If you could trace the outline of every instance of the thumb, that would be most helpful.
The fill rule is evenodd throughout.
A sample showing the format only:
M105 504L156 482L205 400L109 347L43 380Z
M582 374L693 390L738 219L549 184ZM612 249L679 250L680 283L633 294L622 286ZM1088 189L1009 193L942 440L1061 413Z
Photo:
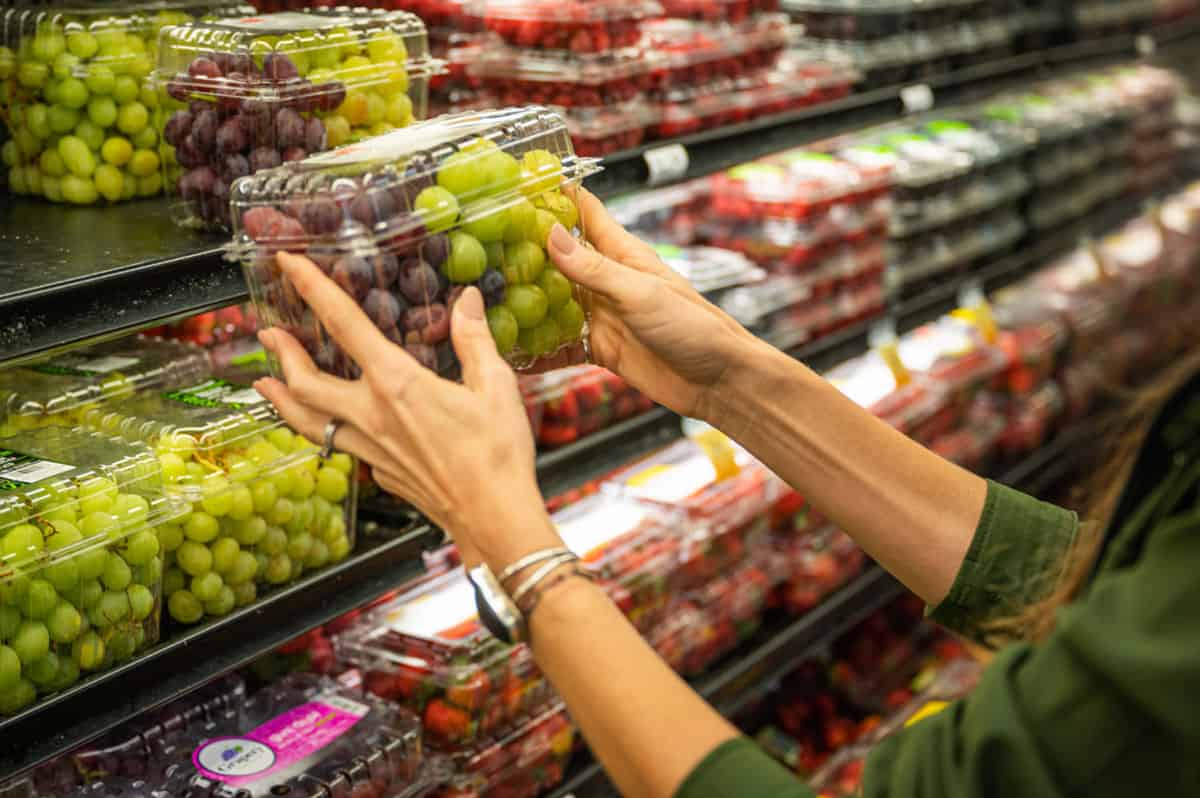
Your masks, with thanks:
M481 388L489 369L498 364L507 369L497 350L485 317L482 295L476 286L469 286L453 305L451 331L454 349L462 365L463 382L473 389Z
M643 292L648 291L654 278L606 257L599 252L580 243L561 224L554 224L548 239L548 250L557 267L569 279L621 306L627 306Z

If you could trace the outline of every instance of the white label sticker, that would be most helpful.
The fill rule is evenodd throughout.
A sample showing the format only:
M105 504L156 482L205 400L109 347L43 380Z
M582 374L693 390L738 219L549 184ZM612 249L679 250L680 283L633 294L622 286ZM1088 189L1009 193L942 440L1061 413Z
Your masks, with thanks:
M442 587L411 600L386 615L386 622L390 628L400 634L427 639L435 639L443 636L445 632L477 619L477 612L474 589L465 575L461 575Z
M648 512L632 502L603 500L585 502L577 508L568 507L553 518L560 535L565 543L576 555L585 560L593 553L612 540L632 531L644 520Z
M76 368L97 374L102 374L127 368L138 363L140 358L127 356L110 355L85 361L77 365Z
M337 27L348 27L354 24L354 19L342 16L316 16L295 12L281 12L224 21L220 22L224 27L259 31L265 34L273 31L286 32L295 32L327 29Z
M829 381L846 396L860 406L869 409L889 394L896 390L896 379L889 367L876 353L871 353L854 362L853 369L840 373L830 374Z
M717 472L712 462L705 457L697 455L681 463L650 466L626 482L634 495L649 500L665 503L677 503L702 490L717 480Z
M648 185L655 186L676 181L684 177L687 173L690 163L688 152L682 144L676 143L647 150L643 155L649 171Z
M29 455L9 450L0 450L0 489L9 489L22 485L34 484L61 474L74 470L76 466L42 459Z
M930 110L934 104L934 97L931 87L926 84L917 84L901 89L901 99L906 113L917 113Z

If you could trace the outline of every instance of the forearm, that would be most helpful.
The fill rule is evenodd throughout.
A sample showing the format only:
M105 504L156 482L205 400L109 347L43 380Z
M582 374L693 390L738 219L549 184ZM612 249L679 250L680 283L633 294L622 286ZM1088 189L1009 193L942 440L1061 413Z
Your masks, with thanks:
M928 603L937 604L949 590L973 537L986 497L986 481L926 450L849 400L825 380L790 357L759 341L741 342L735 365L705 412L707 420L742 444L851 536L873 557Z
M622 795L640 798L670 798L701 761L721 743L736 736L737 731L682 681L639 635L599 587L580 579L569 580L552 589L540 602L531 619L531 641L537 661L563 699L589 745Z

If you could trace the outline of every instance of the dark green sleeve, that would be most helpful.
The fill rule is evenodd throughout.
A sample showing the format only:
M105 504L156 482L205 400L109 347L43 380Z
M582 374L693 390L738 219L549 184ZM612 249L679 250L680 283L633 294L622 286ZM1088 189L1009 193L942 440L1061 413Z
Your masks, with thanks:
M989 480L985 505L969 550L947 597L929 613L931 618L950 629L977 640L985 639L984 628L992 621L1016 616L1025 608L1048 595L1056 585L1078 527L1076 514Z
M1200 512L1168 519L1153 530L1137 565L1100 574L1084 599L1059 610L1056 629L1042 644L1010 646L994 660L977 689L966 699L882 742L870 755L864 777L864 798L981 798L985 796L1128 798L1132 795L1200 795Z
M738 737L723 744L712 751L687 778L676 793L674 798L814 798L814 793L796 776L778 763L747 738Z

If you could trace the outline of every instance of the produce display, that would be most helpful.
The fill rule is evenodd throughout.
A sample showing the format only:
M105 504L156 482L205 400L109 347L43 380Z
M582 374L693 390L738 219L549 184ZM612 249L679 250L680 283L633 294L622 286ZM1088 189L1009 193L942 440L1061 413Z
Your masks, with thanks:
M520 377L520 385L529 413L535 438L541 447L552 448L572 443L611 425L651 409L653 403L615 374L599 367L582 365L541 374Z
M249 7L240 3L168 2L123 7L100 3L76 5L64 8L29 6L3 10L3 39L0 43L0 77L7 99L0 103L0 112L13 137L3 145L9 191L77 205L112 203L156 195L162 190L160 139L154 123L160 100L148 80L154 67L159 33L163 28L201 18L215 18L244 15Z
M390 339L404 346L417 361L445 376L457 376L458 363L449 340L449 309L463 285L478 284L486 302L488 323L499 351L517 368L579 354L587 323L578 289L551 265L545 249L549 231L556 222L581 237L579 213L567 190L596 169L592 160L575 157L563 118L542 108L456 113L243 180L234 190L235 246L242 262L262 326L279 326L294 334L323 370L345 377L358 376L358 367L331 341L280 272L273 256L279 250L304 251L347 292Z
M151 445L157 455L167 492L188 504L186 516L158 528L158 540L164 553L164 603L172 621L192 625L206 617L218 617L254 602L261 590L295 581L304 573L347 558L354 545L356 496L355 460L339 452L322 462L316 446L290 430L254 389L215 377L199 384L164 392L147 392L84 412L82 423L106 435Z
M340 9L332 12L286 13L173 27L163 31L154 82L160 89L160 135L169 148L162 172L180 224L229 231L230 188L236 179L408 124L425 116L429 79L437 68L429 56L425 25L412 13Z
M576 54L600 53L638 45L641 39L643 21L660 15L662 9L655 0L588 0L563 3L559 0L480 0L483 27L511 45L524 48L546 50L568 50Z
M105 402L130 396L139 391L173 389L195 383L212 373L208 358L199 348L186 344L137 338L75 349L69 353L23 367L0 371L0 435L10 435L20 431L49 425L76 426L85 414Z
M654 54L651 61L659 82L649 89L677 89L698 88L725 79L736 80L770 68L778 61L789 41L787 18L779 14L761 14L731 28L694 23L676 19L650 23L645 28L645 44Z
M360 616L350 628L337 636L334 649L342 662L361 671L366 691L417 712L423 720L425 739L434 748L458 756L530 713L536 712L555 700L555 694L535 664L527 646L505 646L479 624L473 588L460 568L417 584L390 602Z
M775 601L789 613L801 615L818 605L829 595L849 582L860 573L866 562L865 554L846 533L832 525L827 524L808 533L793 535L775 544L782 558L781 572L783 584L777 589Z
M122 664L158 640L164 563L158 534L175 523L183 508L165 494L162 472L149 449L126 445L83 431L49 426L0 438L0 716L11 715L34 703L40 695L67 688L86 675Z

